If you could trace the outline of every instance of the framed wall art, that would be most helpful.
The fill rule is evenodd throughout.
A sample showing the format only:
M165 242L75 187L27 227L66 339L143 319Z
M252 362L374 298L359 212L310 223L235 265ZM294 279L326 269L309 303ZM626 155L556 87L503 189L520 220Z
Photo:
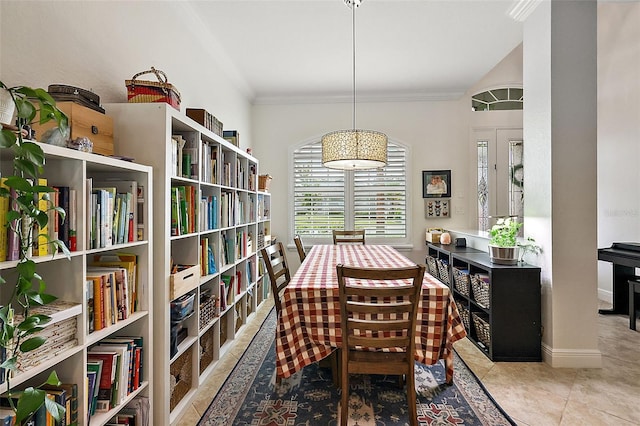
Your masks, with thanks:
M449 218L451 210L450 209L450 199L425 199L425 218L429 219L440 218Z
M451 198L451 170L434 170L430 171L422 171L423 185L423 198Z

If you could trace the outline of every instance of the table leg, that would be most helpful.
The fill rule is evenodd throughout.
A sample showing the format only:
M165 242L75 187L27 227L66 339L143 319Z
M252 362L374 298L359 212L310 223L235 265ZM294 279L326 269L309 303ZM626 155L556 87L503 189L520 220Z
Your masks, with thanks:
M599 314L621 314L626 315L629 313L628 308L629 299L628 298L628 280L633 278L635 276L634 272L636 268L614 264L613 267L613 309L600 309Z

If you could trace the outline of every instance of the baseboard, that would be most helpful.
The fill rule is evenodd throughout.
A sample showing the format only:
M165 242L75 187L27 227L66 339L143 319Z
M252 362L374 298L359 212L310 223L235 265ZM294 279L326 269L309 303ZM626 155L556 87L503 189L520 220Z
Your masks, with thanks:
M598 350L576 349L555 349L543 344L542 347L542 351L543 361L554 368L602 368L602 353Z

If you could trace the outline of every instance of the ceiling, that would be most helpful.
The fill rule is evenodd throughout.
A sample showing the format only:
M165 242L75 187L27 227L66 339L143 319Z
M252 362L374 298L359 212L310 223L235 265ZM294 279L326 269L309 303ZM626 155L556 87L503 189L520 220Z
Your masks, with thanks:
M412 0L366 0L356 11L356 81L358 100L414 100L458 97L481 78L522 41L522 23L509 15L511 11L532 0ZM191 16L190 32L199 27L209 41L208 52L224 60L227 72L254 103L351 99L353 83L352 72L352 11L340 0L215 0L211 1L186 1L181 3Z

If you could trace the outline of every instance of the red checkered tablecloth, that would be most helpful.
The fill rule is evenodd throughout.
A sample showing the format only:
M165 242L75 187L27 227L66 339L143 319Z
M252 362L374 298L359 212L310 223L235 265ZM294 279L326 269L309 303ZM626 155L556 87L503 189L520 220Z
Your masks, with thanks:
M380 245L316 245L311 250L282 295L282 310L278 319L276 336L277 376L288 377L302 368L327 356L336 348L341 346L340 313L339 292L335 265L342 264L350 266L379 268L413 266L412 262L390 246ZM415 359L423 364L432 365L444 358L447 372L447 383L451 382L453 375L453 342L465 337L466 333L449 288L425 272L422 295L418 310Z

